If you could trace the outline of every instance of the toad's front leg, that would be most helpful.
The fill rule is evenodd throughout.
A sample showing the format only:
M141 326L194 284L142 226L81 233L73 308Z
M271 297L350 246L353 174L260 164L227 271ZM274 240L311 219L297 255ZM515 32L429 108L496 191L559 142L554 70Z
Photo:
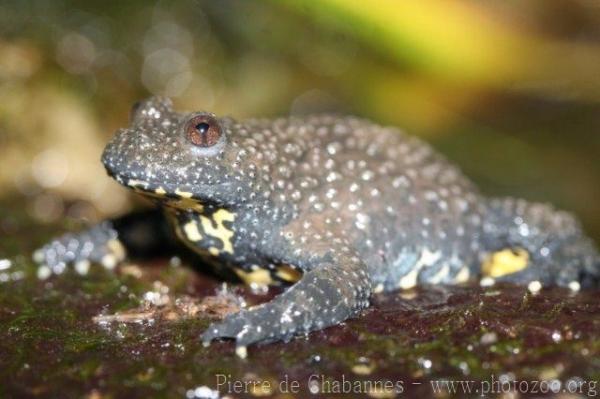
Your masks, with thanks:
M127 257L147 258L163 253L171 253L175 247L175 239L170 232L170 228L161 210L157 208L145 211L134 213L115 219L102 222L77 233L68 233L48 243L34 253L34 261L49 267L51 272L60 273L69 265L74 265L77 270L85 270L89 267L89 263L99 263L110 269Z
M247 345L262 341L268 342L286 339L297 333L303 333L321 329L338 323L357 314L360 310L367 307L372 289L365 264L355 255L326 256L311 270L305 273L300 281L272 301L228 316L222 322L211 325L201 337L205 345L217 338L235 338L238 355L245 356Z

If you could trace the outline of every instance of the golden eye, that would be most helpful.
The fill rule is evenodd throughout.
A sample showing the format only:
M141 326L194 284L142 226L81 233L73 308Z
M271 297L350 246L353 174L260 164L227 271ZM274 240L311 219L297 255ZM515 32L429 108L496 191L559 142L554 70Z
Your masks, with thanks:
M215 118L209 115L196 115L187 122L185 128L185 132L188 139L196 146L208 148L215 145L219 142L221 135L221 130L217 121Z

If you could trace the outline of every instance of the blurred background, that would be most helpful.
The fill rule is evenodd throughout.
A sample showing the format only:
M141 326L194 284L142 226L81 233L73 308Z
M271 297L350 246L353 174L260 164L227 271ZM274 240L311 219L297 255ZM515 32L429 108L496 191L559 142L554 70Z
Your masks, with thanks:
M41 224L67 219L91 221L126 211L135 199L106 176L99 161L102 148L115 129L126 124L132 103L153 93L171 96L179 109L207 110L240 118L321 112L350 113L400 127L428 141L456 163L490 195L513 195L551 203L579 214L589 233L600 242L600 3L596 0L537 0L471 1L421 0L417 2L340 0L221 1L152 1L132 0L124 2L51 0L33 1L1 1L0 6L0 221L16 203Z

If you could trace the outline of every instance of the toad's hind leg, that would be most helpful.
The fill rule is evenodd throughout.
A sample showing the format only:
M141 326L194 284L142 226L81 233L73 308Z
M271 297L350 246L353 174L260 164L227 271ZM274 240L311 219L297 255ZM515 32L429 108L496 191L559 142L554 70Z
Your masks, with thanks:
M368 306L368 300L371 293L371 284L364 264L355 256L338 257L334 262L325 262L305 273L300 281L270 302L230 315L221 322L211 325L202 336L203 343L207 344L214 339L224 337L235 338L239 353L245 353L245 346L260 341L275 341L289 338L294 334L312 331L336 324L358 313L358 311Z
M574 289L584 286L596 286L600 278L600 256L592 241L583 232L577 220L569 213L556 210L549 205L533 203L512 198L490 199L484 231L484 246L488 254L482 265L482 275L501 281L506 281L524 284L537 281L544 285L553 285L568 286Z

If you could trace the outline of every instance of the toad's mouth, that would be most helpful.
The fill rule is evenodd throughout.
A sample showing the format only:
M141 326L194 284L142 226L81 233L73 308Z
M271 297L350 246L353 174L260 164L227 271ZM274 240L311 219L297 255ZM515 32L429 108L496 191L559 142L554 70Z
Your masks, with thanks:
M159 201L162 205L185 210L203 211L208 205L221 206L225 205L219 194L227 191L228 183L223 183L217 186L199 185L195 185L193 189L184 185L167 184L154 182L121 174L116 174L108 170L109 175L119 183L137 193L155 201Z

